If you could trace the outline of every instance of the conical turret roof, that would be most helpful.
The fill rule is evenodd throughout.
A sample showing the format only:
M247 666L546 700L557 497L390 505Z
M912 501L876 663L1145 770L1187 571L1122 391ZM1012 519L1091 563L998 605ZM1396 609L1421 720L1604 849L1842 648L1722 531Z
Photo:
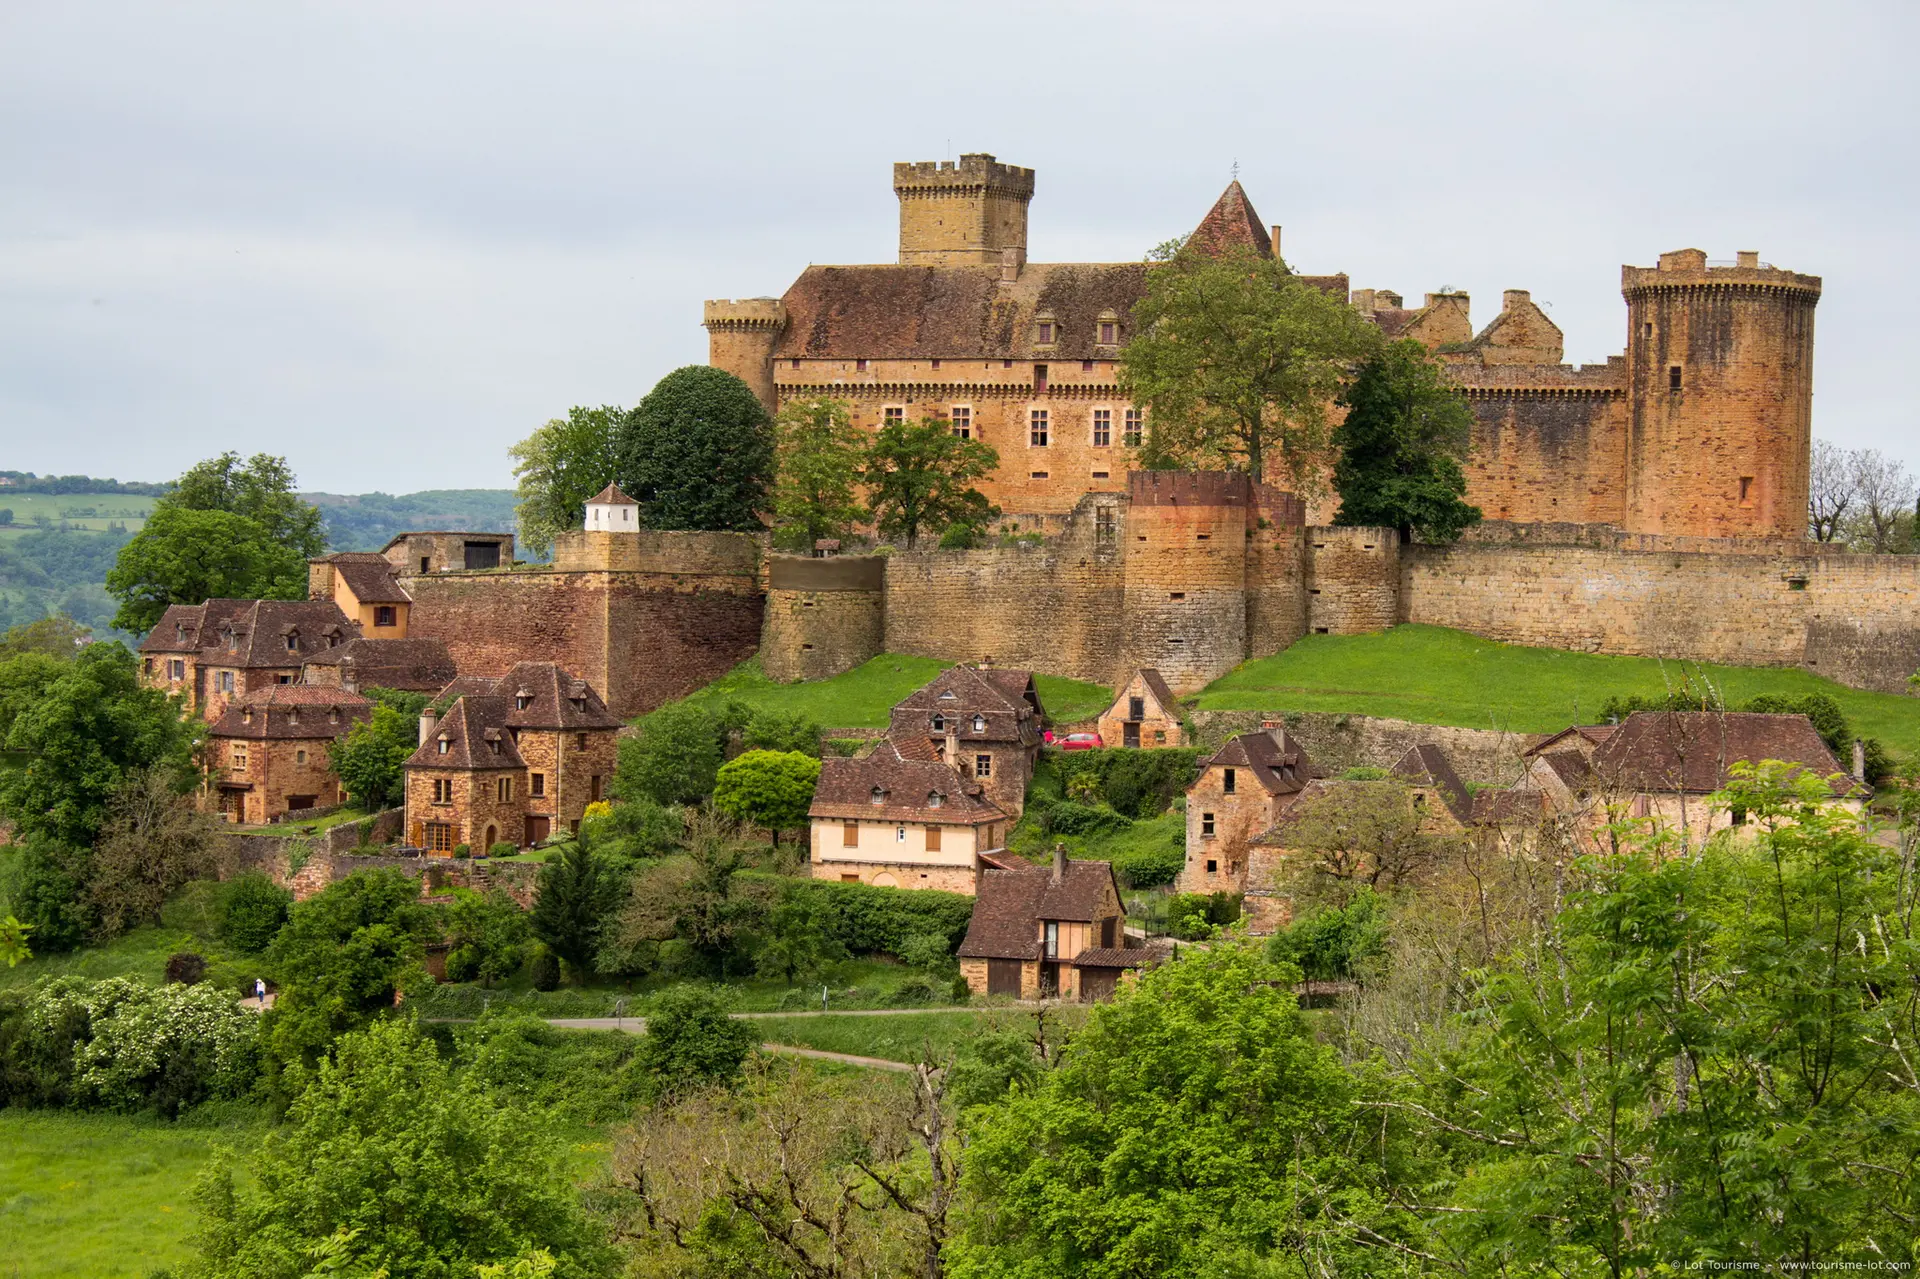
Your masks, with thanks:
M1251 248L1263 256L1271 257L1273 253L1272 241L1240 183L1235 178L1189 237L1188 247L1210 256L1218 256L1234 249Z
M636 501L627 495L618 487L617 483L610 483L602 491L589 500L589 504L605 504L638 505Z

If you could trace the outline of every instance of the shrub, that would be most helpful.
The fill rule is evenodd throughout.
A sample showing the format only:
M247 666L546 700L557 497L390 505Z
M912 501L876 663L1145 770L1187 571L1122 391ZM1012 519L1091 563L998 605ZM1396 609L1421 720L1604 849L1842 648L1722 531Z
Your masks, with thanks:
M1344 907L1326 907L1296 920L1269 939L1269 955L1273 960L1294 963L1307 978L1321 980L1358 977L1365 962L1387 951L1388 914L1385 902L1369 888L1363 886Z
M1184 839L1160 847L1134 850L1116 854L1111 859L1114 870L1125 888L1146 888L1172 883L1177 878L1185 863Z
M951 980L949 990L949 997L952 1002L963 1003L970 1001L972 994L972 990L965 975L956 972Z
M445 963L445 974L447 982L460 983L476 980L479 970L479 955L472 947L456 946L447 951Z
M906 939L897 956L905 964L914 968L944 971L951 970L955 962L952 945L946 936L935 933L915 935Z
M891 993L888 1002L894 1006L918 1006L933 1002L941 996L941 986L928 977L920 976L910 978L898 984Z
M775 885L781 893L805 898L826 935L853 954L900 954L914 937L935 934L945 937L951 950L965 937L975 899L967 895L927 889L911 890L807 879L803 880L744 872L741 877Z
M1066 800L1049 805L1042 818L1044 829L1049 833L1074 836L1086 836L1106 831L1127 829L1131 824L1130 820L1110 808L1090 806Z
M537 947L531 964L531 984L536 991L549 992L556 990L560 986L561 974L559 959L548 949L543 945Z
M465 843L462 843L455 846L452 851L452 855L455 860L466 860L470 858L471 854L471 846Z
M948 526L941 535L938 545L941 550L958 550L973 549L984 545L986 538L986 532L976 524L964 522L957 522Z
M509 841L498 841L489 848L488 853L489 857L511 857L517 854L518 850L517 846Z
M1076 781L1083 776L1097 779L1097 792L1116 813L1138 820L1161 815L1186 789L1193 779L1196 764L1202 753L1196 748L1171 748L1146 750L1109 749L1059 754L1056 763L1064 778L1064 793L1072 800L1090 793L1087 783Z
M706 1085L730 1083L737 1079L755 1040L749 1025L732 1018L718 995L702 987L685 985L671 988L661 996L650 1013L637 1060L655 1096Z
M1388 770L1377 766L1358 765L1345 769L1341 775L1341 780L1356 781L1375 781L1388 779L1389 774Z
M1212 894L1177 894L1168 902L1166 930L1172 935L1183 940L1204 940L1212 937L1217 929L1238 920L1241 913L1241 898L1235 894L1220 892Z
M264 951L285 923L293 900L292 894L272 881L268 876L255 872L238 876L227 884L218 904L217 932L220 937L238 949L251 953Z
M711 793L729 729L726 722L699 706L683 702L666 705L640 720L638 736L621 738L613 783L614 797L626 801L646 799L661 805L698 804Z
M191 985L199 982L204 978L207 966L206 960L201 955L191 952L178 952L168 958L165 968L165 978L168 983Z
M755 712L744 730L743 743L748 750L763 750L781 752L796 752L816 757L820 754L820 727L816 721L801 713L763 709Z
M620 1032L585 1032L554 1028L528 1011L486 1011L476 1022L456 1028L453 1036L458 1079L464 1084L481 1086L498 1102L531 1106L562 1120L580 1124L609 1124L627 1120L645 1093L645 1081L638 1064L640 1038Z

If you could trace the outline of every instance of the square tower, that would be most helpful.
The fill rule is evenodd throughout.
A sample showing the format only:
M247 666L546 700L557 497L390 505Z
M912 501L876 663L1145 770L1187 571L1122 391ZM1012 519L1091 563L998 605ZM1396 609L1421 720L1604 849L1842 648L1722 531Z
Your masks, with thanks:
M900 265L946 267L967 265L1024 266L1027 252L1027 210L1034 191L1034 171L997 163L991 153L964 154L959 161L895 163L893 185L900 204Z

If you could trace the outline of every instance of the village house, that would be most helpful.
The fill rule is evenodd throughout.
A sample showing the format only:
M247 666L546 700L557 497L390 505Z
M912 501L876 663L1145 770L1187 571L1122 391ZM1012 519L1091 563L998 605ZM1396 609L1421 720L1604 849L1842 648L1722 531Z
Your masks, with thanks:
M994 864L1011 824L1010 816L987 796L981 784L964 775L919 739L884 741L867 757L824 759L810 810L810 866L814 878L887 887L928 888L974 894L982 870Z
M446 690L454 699L442 716L431 706L421 715L418 750L405 762L405 827L410 843L434 855L449 855L462 846L482 852L501 842L524 846L542 843L559 829L577 832L588 804L603 800L614 769L620 720L607 711L597 692L552 663L530 662L516 665L500 678L462 677Z
M330 748L354 726L369 717L372 703L351 691L275 684L233 699L208 733L206 799L229 822L264 825L290 813L334 807L347 799L331 767Z
M445 644L440 640L355 638L311 656L302 668L301 683L319 687L335 687L357 692L371 687L432 694L446 688L457 676L456 666Z
M170 605L140 645L142 683L184 697L186 709L209 723L217 722L237 696L299 681L304 664L314 656L361 635L358 626L332 601L215 600L198 605Z
M1298 741L1277 726L1235 736L1201 764L1197 778L1187 790L1186 861L1176 883L1180 893L1242 892L1246 889L1247 855L1250 841L1271 827L1320 773Z
M1045 717L1031 671L995 669L985 664L953 666L892 708L888 736L896 743L924 742L961 772L982 785L988 797L1011 817L1017 818L1024 809L1025 794L1043 738Z
M1104 745L1131 748L1154 747L1178 747L1185 744L1179 703L1157 669L1143 668L1136 671L1118 692L1114 701L1097 719L1096 730Z
M1109 862L1070 860L1058 844L1051 865L986 870L982 875L970 927L958 951L962 973L973 993L1089 1001L1112 997L1122 974L1165 957L1158 948L1128 947L1119 889Z
M406 639L412 596L399 584L397 567L384 556L373 552L341 552L309 560L309 598L334 602L345 615L359 623L362 635L377 639Z
M400 574L425 574L510 567L514 562L515 540L511 533L498 533L438 530L404 532L394 536L379 553Z

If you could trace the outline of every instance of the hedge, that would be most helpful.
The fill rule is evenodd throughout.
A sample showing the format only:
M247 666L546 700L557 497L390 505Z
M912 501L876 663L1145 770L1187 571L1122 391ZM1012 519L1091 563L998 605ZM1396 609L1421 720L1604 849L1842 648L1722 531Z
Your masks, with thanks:
M1172 748L1147 750L1119 748L1074 752L1056 751L1053 761L1061 779L1064 794L1075 775L1092 775L1098 779L1101 795L1116 812L1138 820L1163 814L1176 797L1183 795L1194 779L1197 764L1206 752L1193 748Z
M946 937L950 948L957 947L969 927L975 899L969 895L929 889L902 889L742 872L744 876L776 882L783 895L806 902L832 938L854 954L888 953L899 956L912 938L932 934Z

